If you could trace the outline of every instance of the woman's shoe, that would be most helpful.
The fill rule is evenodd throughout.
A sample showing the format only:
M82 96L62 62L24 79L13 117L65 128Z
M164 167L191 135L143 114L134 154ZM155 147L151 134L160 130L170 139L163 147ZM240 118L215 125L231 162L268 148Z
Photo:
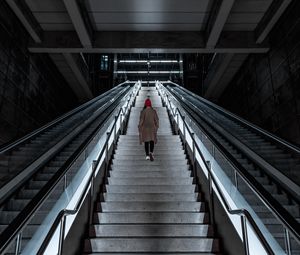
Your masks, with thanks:
M152 153L150 153L150 161L154 161L154 158Z
M146 156L146 160L149 160L151 158L148 156Z

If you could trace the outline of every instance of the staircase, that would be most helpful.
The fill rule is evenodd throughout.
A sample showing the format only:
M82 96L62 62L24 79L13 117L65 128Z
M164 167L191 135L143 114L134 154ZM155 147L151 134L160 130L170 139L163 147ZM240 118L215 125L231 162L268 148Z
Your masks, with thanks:
M173 135L166 109L162 105L160 98L154 87L141 89L131 112L126 135L120 136L111 166L104 193L100 195L101 199L97 204L94 219L94 224L90 226L89 237L85 241L84 254L193 254L220 254L219 240L214 237L213 228L208 224L209 217L206 206L197 190L197 186L193 182L189 165L179 136ZM139 145L138 128L139 114L148 95L158 114L160 121L160 127L158 133L158 142L154 150L155 161L151 162L145 159L144 145Z

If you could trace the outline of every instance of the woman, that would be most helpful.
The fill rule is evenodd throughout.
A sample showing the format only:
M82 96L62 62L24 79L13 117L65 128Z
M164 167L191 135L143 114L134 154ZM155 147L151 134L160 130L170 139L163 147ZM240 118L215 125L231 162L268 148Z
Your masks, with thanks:
M159 125L159 120L156 111L152 108L152 104L150 99L149 98L145 100L145 102L144 107L140 114L140 119L138 127L139 128L139 132L140 144L145 143L146 160L150 160L153 161L154 159L153 154L154 148L154 144L158 143L157 142L157 132ZM150 151L149 149L150 146Z

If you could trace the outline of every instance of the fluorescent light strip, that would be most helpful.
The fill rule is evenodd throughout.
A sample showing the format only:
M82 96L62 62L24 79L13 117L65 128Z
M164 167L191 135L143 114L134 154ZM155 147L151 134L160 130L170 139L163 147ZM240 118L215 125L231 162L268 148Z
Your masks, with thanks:
M151 61L145 60L119 60L119 63L149 63L147 62L154 63L178 63L178 61L176 60L149 60Z
M115 71L114 73L132 74L148 74L146 73L153 74L171 74L175 73L173 74L184 73L181 71L148 71L150 72L146 71Z

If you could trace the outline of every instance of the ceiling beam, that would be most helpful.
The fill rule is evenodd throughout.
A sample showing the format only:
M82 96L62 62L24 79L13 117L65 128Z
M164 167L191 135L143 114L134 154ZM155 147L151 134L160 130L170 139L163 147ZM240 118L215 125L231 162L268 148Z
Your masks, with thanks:
M78 61L76 61L76 57L74 54L68 53L63 53L63 55L65 59L73 73L77 80L80 85L81 86L76 88L74 85L72 87L78 97L85 99L89 99L88 100L93 98L93 95L89 87L88 83L81 70L78 64ZM77 57L80 59L80 58L78 55Z
M222 94L230 83L243 64L247 58L248 54L234 54L217 54L214 58L208 70L208 73L204 81L204 97L212 101L217 101Z
M269 49L269 45L265 43L258 45L255 42L255 37L253 32L222 32L218 43L215 48L206 48L204 34L200 32L113 32L95 32L93 48L83 48L75 32L70 32L58 31L56 32L44 32L44 40L42 44L33 43L29 46L29 50L34 53L78 53L82 52L89 53L158 53L211 53L215 52L220 53L266 53Z
M210 97L217 95L215 94L219 94L218 89L219 91L221 83L220 81L226 70L235 55L232 53L226 53L228 54L218 54L214 59L208 71L208 73L205 79L204 83L205 95L204 93L205 98L212 98Z
M279 19L292 1L293 0L274 0L267 11L263 17L255 30L256 38L256 43L262 43L266 38Z
M75 0L63 0L64 3L66 7L68 13L71 19L81 43L84 48L91 48L92 46L92 38L91 32L92 30L90 25L87 20L86 15L87 15L83 10L82 4L80 5L78 4L80 3Z
M222 31L227 20L235 0L214 0L211 13L208 20L206 30L207 39L206 42L206 47L209 48L214 48L216 45L220 37Z
M30 9L26 3L25 0L6 0L7 3L13 11L23 25L34 41L36 43L41 43L42 41L42 29L39 24L36 20Z

